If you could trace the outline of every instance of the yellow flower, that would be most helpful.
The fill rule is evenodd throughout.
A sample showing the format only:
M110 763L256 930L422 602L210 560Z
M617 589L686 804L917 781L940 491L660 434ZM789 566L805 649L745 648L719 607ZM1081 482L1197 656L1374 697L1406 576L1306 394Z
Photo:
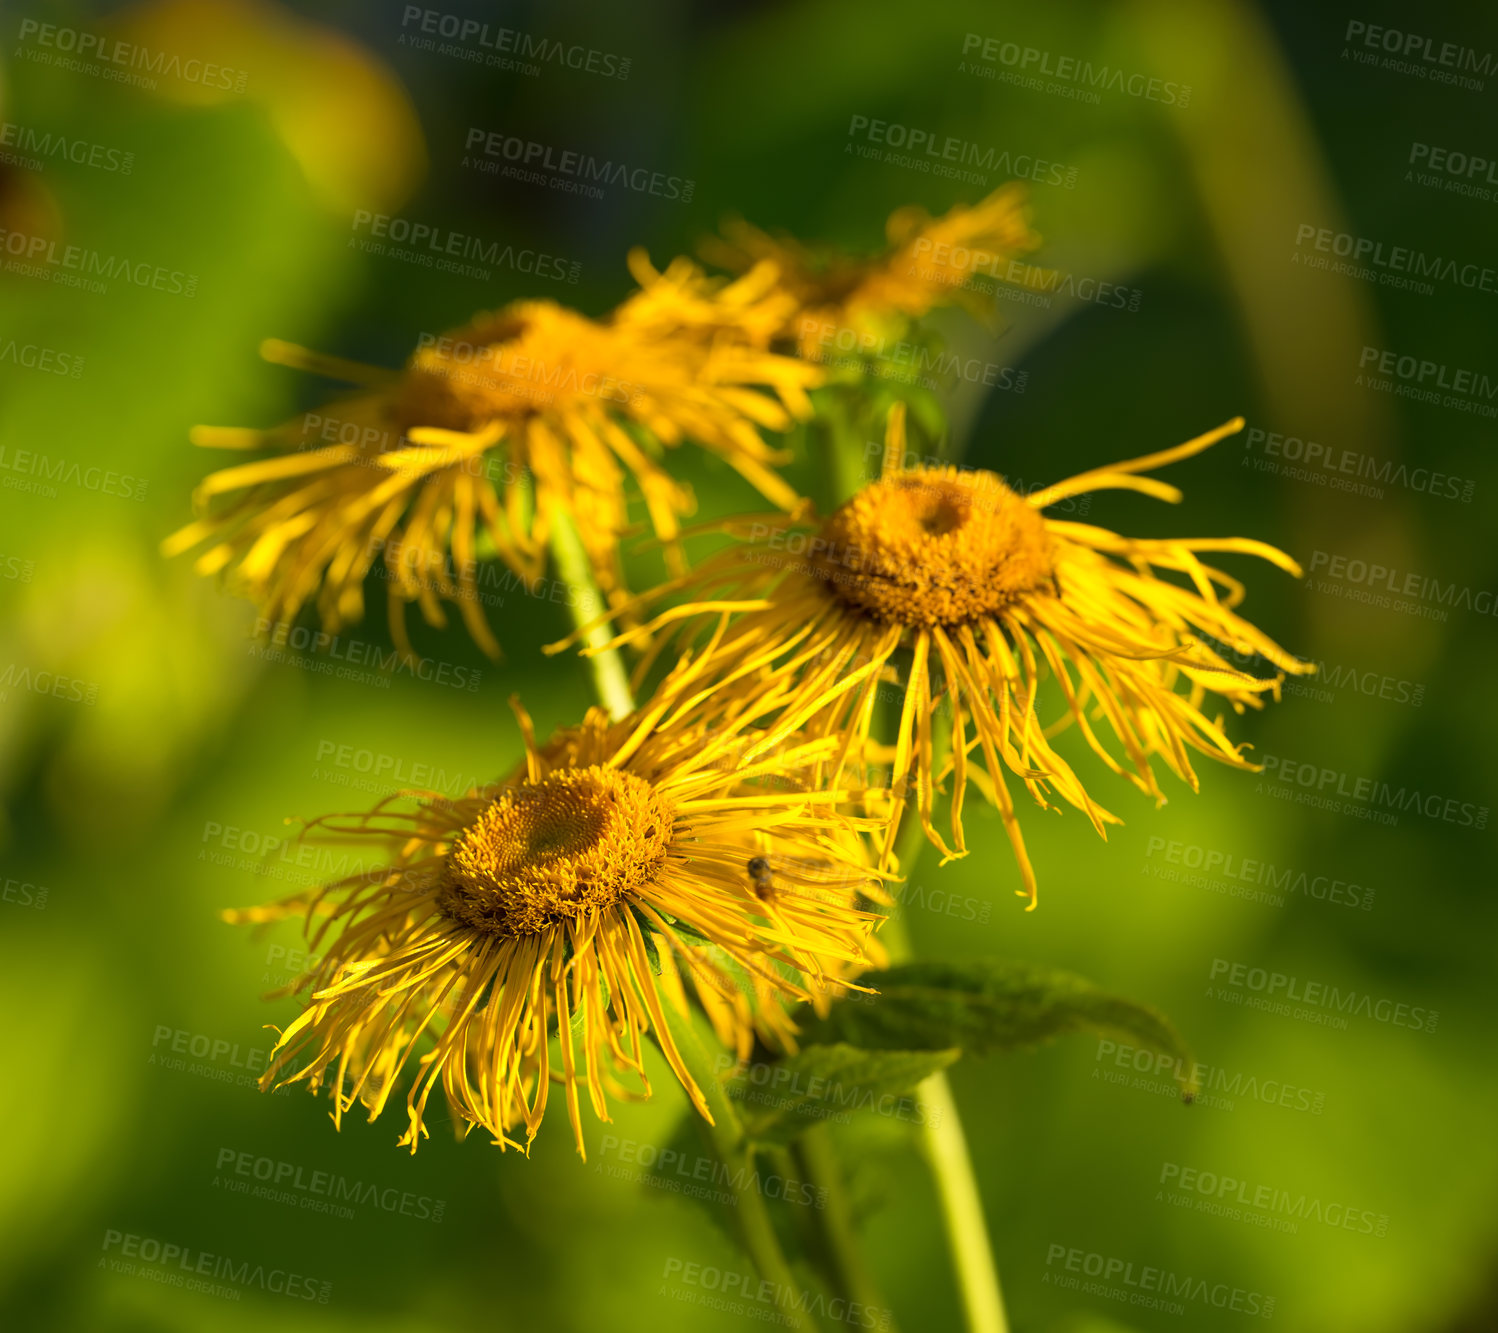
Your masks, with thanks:
M617 543L628 522L625 478L634 476L657 534L670 544L693 505L691 493L658 463L658 447L691 439L726 460L773 503L790 509L797 497L772 469L787 457L766 444L758 428L782 432L811 411L806 391L820 379L817 370L728 333L705 338L686 316L672 321L673 291L631 297L610 319L594 321L549 302L524 302L476 318L466 327L424 342L400 372L376 369L272 341L261 349L266 358L360 386L359 393L270 431L197 428L193 442L209 447L276 450L273 457L213 473L196 490L200 518L167 539L168 555L200 548L197 566L203 573L225 572L271 622L290 621L314 597L325 628L334 632L362 616L364 579L377 566L385 573L395 642L409 655L403 608L415 601L429 624L444 625L442 598L456 603L474 639L492 656L499 650L481 609L480 560L491 553L527 582L539 577L552 524L559 512L576 525L602 588L616 603L624 597ZM678 551L667 547L672 570L681 569Z
M887 250L865 260L814 250L789 237L774 237L740 220L727 225L725 238L709 240L703 251L709 261L750 278L766 264L774 266L778 288L792 299L793 315L779 332L779 337L794 340L806 358L819 359L825 338L845 330L875 337L898 336L907 320L922 316L935 306L964 302L981 315L986 302L972 287L975 277L998 278L1009 259L1036 248L1040 238L1030 229L1024 186L1011 182L973 206L956 206L943 216L934 217L916 205L893 212L886 223Z
M779 266L767 260L752 265L742 276L732 280L709 275L689 257L677 256L663 272L654 269L644 248L638 246L628 254L628 267L641 288L620 307L617 319L645 337L665 331L688 331L702 338L712 339L727 334L759 347L767 347L793 325L798 308L796 298L782 283Z
M1095 802L1051 740L1073 724L1108 768L1163 803L1152 762L1155 757L1196 790L1191 749L1240 769L1255 769L1203 708L1209 692L1239 712L1278 692L1284 674L1312 671L1233 611L1245 595L1242 584L1198 559L1207 551L1254 554L1298 576L1297 563L1270 545L1247 539L1134 539L1078 522L1045 517L1042 511L1066 498L1101 489L1129 489L1176 503L1180 491L1139 474L1199 452L1243 426L1241 418L1170 450L1082 474L1025 497L991 473L943 467L905 468L904 405L891 410L882 474L820 524L808 511L722 524L742 541L639 600L641 606L682 590L694 599L619 637L645 636L679 621L676 634L659 637L640 666L716 621L713 638L691 661L699 692L681 710L705 713L748 696L775 703L812 734L844 736L821 780L836 786L847 763L874 755L892 761L890 814L881 864L893 868L896 830L913 779L918 817L928 838L948 858L966 854L961 809L970 782L999 808L1032 908L1037 888L1008 785L1017 778L1043 808L1053 794L1086 814L1101 835L1118 818ZM894 748L880 751L871 738L882 683L904 677ZM932 824L934 790L952 777L950 846ZM1048 676L1059 689L1059 718L1042 722L1037 693ZM939 711L951 719L951 749L945 759L931 723ZM1228 653L1279 668L1269 676L1252 675L1226 659Z
M794 1028L782 1006L801 999L823 1010L865 964L882 960L871 933L879 918L856 905L861 895L886 901L855 821L834 811L838 793L809 789L805 779L838 742L750 726L749 711L713 728L661 721L672 697L665 691L647 710L614 723L599 709L540 748L517 705L527 758L510 778L451 801L428 793L400 793L365 814L321 818L308 827L346 842L368 840L383 858L377 867L272 906L225 913L232 922L262 922L303 914L319 963L302 985L311 991L305 1010L279 1037L262 1085L301 1081L331 1090L335 1122L359 1100L376 1119L410 1063L417 1072L405 1098L409 1125L399 1142L416 1150L431 1092L440 1083L456 1125L486 1129L500 1147L527 1147L541 1125L551 1083L561 1083L579 1152L584 1153L579 1095L607 1122L609 1096L650 1096L642 1039L651 1033L696 1108L711 1120L700 1088L681 1057L663 1006L686 1013L685 973L724 1041L746 1056L755 1031L794 1050Z

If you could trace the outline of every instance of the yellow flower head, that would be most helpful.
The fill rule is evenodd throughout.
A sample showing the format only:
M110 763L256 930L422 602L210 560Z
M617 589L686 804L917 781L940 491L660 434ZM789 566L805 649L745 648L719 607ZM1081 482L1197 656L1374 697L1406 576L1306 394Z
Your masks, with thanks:
M610 319L593 321L550 302L520 302L421 345L400 373L376 369L272 341L261 349L267 358L361 386L355 395L269 431L198 428L193 441L209 447L276 450L274 457L213 473L195 494L201 517L167 540L168 555L199 548L198 569L225 573L274 621L290 621L314 597L325 627L333 632L362 616L364 578L377 567L385 574L396 644L409 654L402 611L415 601L429 624L444 625L441 600L455 601L473 637L492 656L499 650L482 612L478 561L492 553L526 581L540 577L550 527L558 510L575 523L603 590L616 602L623 597L617 542L628 525L625 474L635 477L657 534L670 542L693 505L691 493L658 463L658 447L690 439L722 457L778 506L792 507L796 495L772 469L787 457L766 444L758 427L780 432L811 412L806 390L819 381L816 369L751 345L722 321L718 337L703 337L683 314L673 320L673 285L629 299Z
M606 1122L609 1096L649 1096L642 1038L651 1033L698 1111L712 1119L673 1037L663 1006L686 1013L685 974L724 1041L746 1056L755 1033L794 1050L794 1028L783 1006L802 999L821 1009L867 964L883 958L870 934L879 918L857 905L864 894L887 902L854 821L835 813L836 793L814 790L807 781L837 741L751 727L746 712L715 728L662 722L670 694L644 712L616 724L598 709L539 748L521 712L526 760L510 778L451 801L429 793L400 793L363 815L325 817L308 826L347 842L369 840L383 864L276 905L225 914L228 920L262 922L303 914L320 962L298 989L311 989L306 1009L279 1037L262 1084L329 1085L335 1122L359 1100L376 1119L410 1064L415 1073L406 1098L409 1126L399 1141L413 1150L424 1135L427 1099L439 1083L459 1128L484 1127L501 1147L527 1147L541 1124L551 1083L561 1082L579 1153L584 1153L579 1096Z
M905 322L941 305L964 302L980 315L985 304L972 287L975 278L996 277L1011 258L1036 248L1040 239L1030 228L1023 185L1011 182L972 207L959 205L937 218L916 205L900 208L886 223L887 250L866 260L819 252L788 237L774 237L740 220L727 225L725 238L709 240L703 252L713 264L750 276L767 264L774 266L779 289L792 299L793 315L779 335L793 340L808 359L819 358L823 338L836 331L888 335L898 333Z
M999 808L1032 908L1037 888L1008 785L1017 779L1043 808L1056 796L1086 814L1100 833L1119 819L1094 801L1052 740L1073 724L1108 768L1163 803L1152 762L1156 757L1196 790L1191 749L1238 768L1254 768L1203 708L1210 693L1240 712L1278 694L1283 674L1312 671L1233 611L1245 595L1243 585L1198 558L1205 551L1255 554L1298 576L1296 563L1274 547L1247 539L1136 539L1042 513L1061 499L1107 488L1130 489L1176 503L1179 490L1139 474L1196 453L1243 427L1240 419L1170 450L1082 474L1025 497L990 472L906 466L903 404L890 417L882 475L820 523L808 512L727 524L741 542L714 555L687 576L641 597L641 605L682 589L694 597L623 639L681 622L679 635L690 638L711 618L717 629L689 668L699 687L689 706L701 712L747 696L775 702L813 733L844 737L823 779L835 786L849 758L881 754L871 737L882 684L894 679L901 714L890 759L892 803L882 864L892 868L896 828L912 779L925 835L949 858L966 854L961 812L969 781ZM950 845L932 824L934 790L952 777ZM1046 677L1055 681L1060 716L1043 722L1037 695ZM1223 655L1270 662L1278 672L1257 677ZM951 722L951 746L946 756L931 724L939 712ZM640 670L671 641L663 635Z
M757 263L735 280L709 275L689 257L677 256L663 272L654 269L645 250L638 246L628 255L628 267L641 288L621 306L617 318L639 334L650 335L661 330L688 331L701 338L716 339L726 334L757 347L767 347L793 325L798 306L795 296L782 284L779 267L768 260Z

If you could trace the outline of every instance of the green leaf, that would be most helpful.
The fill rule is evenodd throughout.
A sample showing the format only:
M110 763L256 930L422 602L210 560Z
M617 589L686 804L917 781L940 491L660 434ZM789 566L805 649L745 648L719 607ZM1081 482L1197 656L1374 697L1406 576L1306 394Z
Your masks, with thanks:
M698 1113L690 1111L678 1121L664 1146L653 1152L651 1166L638 1168L636 1178L641 1187L662 1195L675 1195L699 1206L731 1246L742 1245L736 1190L759 1191L779 1243L786 1254L799 1254L807 1248L803 1232L808 1208L815 1204L816 1194L805 1184L788 1185L791 1175L770 1160L770 1154L745 1154L742 1160L730 1166L719 1159Z
M678 934L690 938L694 938L709 944L714 943L709 937L688 922L681 918L662 912L664 918Z
M631 904L630 910L639 926L648 964L653 975L661 976L662 968L657 945L654 938L655 928L646 915Z
M727 1169L716 1157L701 1130L697 1113L691 1110L677 1121L663 1149L654 1152L650 1167L639 1167L638 1180L641 1185L664 1194L674 1194L701 1206L730 1242L737 1242L737 1220L733 1206L726 1201L732 1187L723 1181Z
M974 1055L1029 1047L1066 1033L1084 1031L1120 1036L1175 1058L1176 1078L1189 1102L1197 1092L1190 1076L1195 1067L1188 1048L1169 1020L1147 1006L1106 992L1082 977L1031 963L999 960L978 960L966 962L915 962L861 976L861 982L878 990L878 995L840 1000L823 1019L804 1011L798 1018L806 1041L846 1043L866 1050L937 1051L955 1047Z
M806 1046L798 1054L769 1065L758 1064L728 1086L729 1095L738 1101L747 1136L758 1145L785 1146L814 1125L845 1118L854 1112L872 1110L919 1125L923 1111L905 1096L927 1077L947 1067L961 1055L959 1049L870 1050L842 1043Z
M580 1006L570 1015L569 1028L572 1033L577 1034L584 1032L586 1024L586 1010ZM600 1004L606 1010L610 1001L610 992L607 980L600 969L598 977L600 992Z

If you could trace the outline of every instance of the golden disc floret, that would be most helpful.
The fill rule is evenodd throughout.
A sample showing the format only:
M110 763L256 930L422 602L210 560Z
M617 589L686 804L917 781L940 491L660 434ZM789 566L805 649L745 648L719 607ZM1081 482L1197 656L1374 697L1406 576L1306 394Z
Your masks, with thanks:
M833 595L886 624L952 626L995 614L1050 583L1055 566L1043 517L992 473L958 470L949 466L919 469L868 484L822 524L828 553L820 563Z
M624 896L641 891L654 879L669 850L674 814L672 803L642 777L596 764L585 768L559 770L541 780L504 791L457 840L447 858L446 883L439 898L440 911L452 919L478 930L505 936L534 934L565 920L575 920L591 912L615 906Z

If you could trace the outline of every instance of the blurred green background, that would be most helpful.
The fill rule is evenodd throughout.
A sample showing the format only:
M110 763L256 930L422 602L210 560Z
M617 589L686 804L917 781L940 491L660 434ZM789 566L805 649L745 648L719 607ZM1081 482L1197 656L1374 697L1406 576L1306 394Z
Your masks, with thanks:
M293 930L254 940L216 915L307 883L282 819L363 806L402 781L458 788L508 770L520 748L505 698L517 690L543 730L576 719L589 701L587 673L538 649L565 630L564 608L513 594L494 615L508 660L487 664L457 628L418 640L434 658L482 671L476 692L410 680L341 681L310 661L266 662L251 649L252 610L156 552L215 458L185 443L193 423L267 425L326 398L327 385L256 360L267 335L393 366L425 332L520 296L546 295L599 313L630 289L623 255L639 243L661 264L733 213L811 239L875 247L888 211L914 201L938 211L994 188L859 154L861 116L1075 168L1074 186L1035 186L1042 263L1139 292L1137 310L1066 298L996 301L996 330L945 315L932 322L963 355L1026 372L1022 392L959 383L940 392L965 457L1031 485L1173 444L1241 411L1253 428L1471 481L1466 500L1391 482L1350 494L1238 437L1168 473L1188 496L1178 510L1122 493L1095 498L1085 518L1133 533L1240 534L1490 590L1498 588L1492 395L1430 404L1358 381L1365 347L1498 376L1490 293L1440 281L1430 295L1309 268L1302 225L1492 263L1495 200L1411 173L1416 143L1498 158L1492 75L1442 84L1428 59L1385 69L1366 29L1498 51L1494 18L1462 5L880 3L549 5L433 9L630 61L627 79L553 63L512 71L420 45L424 9L344 2L285 10L221 4L22 8L5 16L0 354L0 761L6 1133L0 1136L0 1320L6 1328L88 1330L749 1328L752 1318L695 1304L667 1279L672 1262L745 1267L691 1202L644 1184L603 1136L663 1146L683 1103L673 1086L592 1131L586 1167L552 1123L527 1159L438 1134L413 1160L395 1149L396 1117L334 1131L319 1100L254 1092L248 1074L293 1003L258 998L295 971ZM1288 1330L1478 1330L1498 1327L1492 833L1406 812L1393 827L1279 798L1302 789L1215 768L1159 811L1082 759L1125 825L1103 845L1080 818L1023 811L1043 893L1027 915L998 822L970 805L970 858L937 872L930 858L905 910L920 955L1021 957L1065 967L1162 1009L1238 1092L1184 1108L1161 1077L1120 1084L1115 1055L1089 1037L952 1071L1016 1330L1241 1329L1264 1319L1198 1300L1164 1312L1081 1289L1057 1254L1077 1250L1273 1298L1272 1325ZM1341 675L1237 725L1261 752L1486 807L1493 797L1492 618L1456 608L1442 621L1370 604L1232 557L1258 624ZM874 1118L833 1129L853 1157L871 1259L903 1329L959 1326L933 1198L902 1126ZM696 182L689 203L613 188L601 201L465 169L464 137L474 126L623 159ZM1343 1031L1217 999L1210 970L1221 958L1439 1011L1433 1033L1354 1017ZM580 267L575 285L498 266L481 281L359 249L359 209L538 250ZM1304 1220L1292 1231L1169 1203L1160 1180L1172 1163L1386 1216L1383 1237ZM326 1302L248 1290L231 1300L108 1268L112 1232L307 1276ZM441 1222L372 1203L343 1218L232 1192L218 1163L241 1153L443 1202ZM1158 839L1373 889L1368 909L1292 893L1269 903L1181 877ZM192 296L117 277L92 292L17 267L34 238L197 277ZM176 59L145 88L37 27L43 21ZM1086 99L1025 63L1024 50L1114 66L1133 82ZM674 456L708 517L754 504L738 478L685 449ZM1359 693L1348 673L1423 686L1419 706ZM1152 79L1191 90L1184 106L1128 92ZM388 644L378 599L353 638ZM660 574L649 554L631 557L639 583ZM194 58L233 70L220 89Z

